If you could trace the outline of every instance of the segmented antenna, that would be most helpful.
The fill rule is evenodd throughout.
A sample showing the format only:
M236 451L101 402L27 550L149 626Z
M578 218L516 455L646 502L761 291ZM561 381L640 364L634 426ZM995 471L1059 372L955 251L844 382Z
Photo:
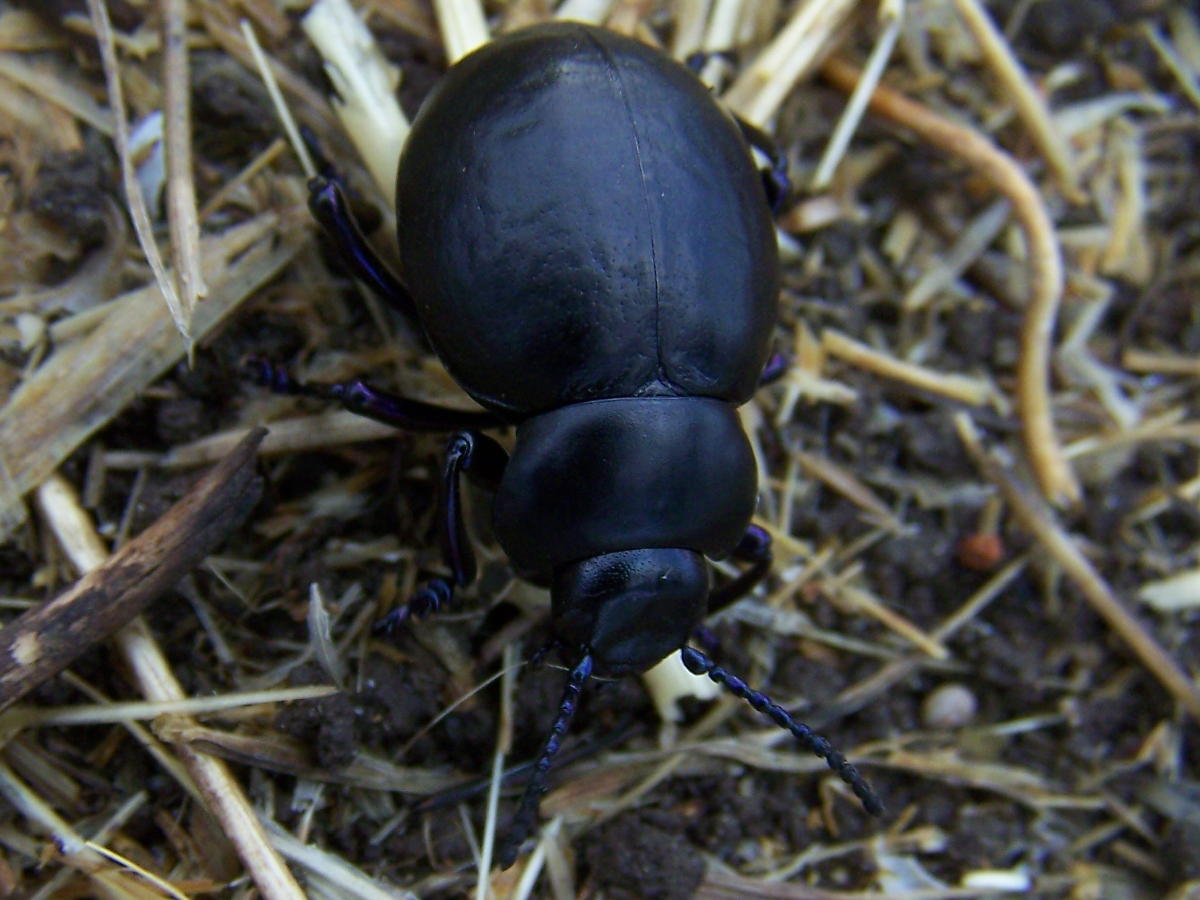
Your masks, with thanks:
M518 809L498 851L498 860L502 869L510 868L518 856L522 845L535 827L540 799L547 789L546 776L576 710L581 689L591 674L593 663L591 655L585 655L570 673L560 702L559 711L521 799Z
M787 711L763 694L750 688L744 681L718 666L699 651L685 646L679 651L684 665L693 674L704 675L746 701L755 709L789 732L812 752L825 760L828 765L855 793L868 813L878 816L885 810L882 802L854 766L823 737L816 734L805 724L795 721Z

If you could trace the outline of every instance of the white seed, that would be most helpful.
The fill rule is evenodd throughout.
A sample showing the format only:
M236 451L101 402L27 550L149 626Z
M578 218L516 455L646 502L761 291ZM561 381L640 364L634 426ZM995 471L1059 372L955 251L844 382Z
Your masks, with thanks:
M945 729L963 727L973 720L977 711L977 701L972 691L964 685L956 683L946 683L933 690L922 703L921 714L924 725L929 728Z

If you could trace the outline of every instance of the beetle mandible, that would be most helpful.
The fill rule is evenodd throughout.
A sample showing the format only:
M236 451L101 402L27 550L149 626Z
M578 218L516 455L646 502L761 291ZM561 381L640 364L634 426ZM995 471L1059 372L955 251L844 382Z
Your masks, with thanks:
M724 685L823 757L874 814L883 806L856 770L828 742L686 644L707 613L745 594L767 574L771 557L767 533L750 524L757 484L755 461L736 412L760 383L776 312L779 270L771 206L787 185L780 162L760 173L749 144L772 153L765 135L724 111L690 70L640 42L583 24L557 23L528 28L498 38L457 62L430 94L414 122L399 161L396 206L403 283L375 256L356 225L336 175L313 180L310 208L356 274L420 327L452 376L487 411L466 413L406 399L356 381L330 385L300 383L276 366L255 360L254 376L277 391L337 399L348 408L404 429L453 431L440 484L440 529L448 578L434 578L391 617L394 622L433 611L474 580L476 567L462 516L459 481L464 473L495 492L495 536L522 577L551 588L553 637L572 667L557 717L500 853L501 864L510 865L533 827L549 768L589 676L640 673L677 650L690 670ZM740 577L712 591L707 559L731 555L750 564ZM480 428L516 426L512 458Z

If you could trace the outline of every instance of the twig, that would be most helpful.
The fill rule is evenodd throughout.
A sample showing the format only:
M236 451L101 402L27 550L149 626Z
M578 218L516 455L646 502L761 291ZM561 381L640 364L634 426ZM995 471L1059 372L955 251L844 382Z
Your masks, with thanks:
M1200 721L1200 688L1175 662L1140 620L1123 604L1055 519L1052 511L1013 474L1010 466L999 461L985 449L971 419L964 413L955 415L955 423L961 440L978 468L1003 494L1015 518L1038 539L1041 545L1064 570L1095 610L1128 646L1132 652L1194 718Z
M1129 349L1124 352L1121 361L1122 367L1128 371L1146 374L1200 376L1200 357L1188 354L1161 353Z
M60 596L22 614L0 631L0 711L58 672L87 649L127 623L195 566L240 524L260 498L262 482L253 471L254 450L265 432L261 429L247 437L230 455L153 525ZM98 559L108 555L89 530L77 527L71 541ZM40 499L69 490L57 476L43 485Z
M926 633L907 618L889 607L870 591L845 583L840 583L829 591L835 603L850 612L867 615L873 618L931 658L943 660L949 657L949 653L941 643Z
M24 817L52 835L59 852L68 864L89 876L103 896L128 897L135 888L121 869L113 870L106 863L97 846L83 837L5 764L0 761L0 795Z
M327 892L322 892L326 896L334 896L347 900L417 900L417 895L407 890L387 888L344 859L319 847L307 844L297 839L271 820L265 822L273 841L282 853L311 874L327 882ZM301 899L307 895L300 894Z
M397 433L395 428L343 409L309 416L301 416L270 422L270 433L259 448L259 453L265 455L301 452L345 444L384 439L394 439ZM237 429L218 433L173 448L154 462L165 468L183 468L210 463L222 457L247 433L247 429ZM137 465L143 465L144 461L138 460Z
M903 658L890 661L873 674L843 690L816 714L810 717L810 725L817 727L830 721L836 716L847 715L861 708L918 669L927 660L910 655ZM967 599L961 607L929 633L931 638L944 644L964 625L995 599L1027 568L1028 561L1025 556L1010 563Z
M22 56L12 53L0 53L0 75L24 87L42 100L61 108L103 134L111 136L114 130L112 111L101 108L86 91L84 84L71 84L64 81L47 80L46 72L27 63Z
M940 293L948 287L975 263L1007 225L1011 212L1009 205L1005 200L996 200L981 213L963 227L941 258L939 265L934 265L925 270L906 292L901 304L903 310L910 313L924 308Z
M234 194L244 185L269 167L289 146L282 138L277 138L231 179L210 195L197 214L202 222L227 203Z
M493 759L493 768L487 797L483 844L480 852L479 869L475 892L476 900L487 900L489 875L491 870L497 825L500 792L503 784L504 762L507 754L511 753L513 725L513 692L516 670L519 666L518 657L518 643L513 643L506 646L501 664L500 714L498 718L497 744Z
M248 20L243 19L240 24L242 34L264 85L280 120L289 142L299 161L306 178L313 178L316 174L316 167L300 134L299 129L283 96L273 69L258 41L252 25Z
M18 706L5 713L0 719L0 732L35 727L72 725L121 723L139 720L150 720L163 715L180 714L192 716L210 715L218 712L304 700L318 699L339 693L336 687L324 685L310 685L301 687L225 693L218 696L186 698L181 700L158 702L143 701L111 702L99 702L85 705L48 707Z
M1075 504L1081 499L1081 489L1067 461L1054 429L1049 392L1051 340L1064 283L1061 254L1050 218L1037 189L1014 160L977 132L954 123L882 85L873 92L870 106L874 112L911 130L928 143L966 162L1010 200L1015 216L1025 232L1030 272L1030 296L1023 320L1020 359L1018 365L1017 405L1022 422L1026 453L1042 492L1056 505ZM858 70L842 60L831 59L822 67L822 75L842 90L851 91L860 78Z
M395 197L397 169L400 151L409 130L409 124L397 101L395 91L400 79L399 70L389 62L377 46L373 36L357 13L346 0L319 0L304 17L302 23L305 32L322 57L326 74L335 91L332 103L343 126L385 198Z
M223 762L184 745L176 745L175 749L205 801L206 806L219 822L263 895L270 900L303 900L304 894L263 833L249 801ZM163 701L183 699L185 695L160 648L142 618L138 617L115 635L117 644L140 689L149 699ZM59 492L54 502L44 490L39 496L51 527L77 569L88 573L106 564L106 555L87 514L74 498ZM253 441L248 441L241 454L243 462L253 454Z
M1144 36L1165 67L1175 78L1184 94L1194 106L1200 109L1200 88L1194 72L1169 40L1163 36L1153 24L1144 22L1141 29Z
M269 61L273 76L281 88L292 100L290 106L296 110L297 117L319 134L331 134L337 131L338 124L323 93L277 59L272 57ZM201 16L208 35L220 48L250 72L257 73L257 68L253 52L232 16L224 15L229 11L226 3L193 4Z

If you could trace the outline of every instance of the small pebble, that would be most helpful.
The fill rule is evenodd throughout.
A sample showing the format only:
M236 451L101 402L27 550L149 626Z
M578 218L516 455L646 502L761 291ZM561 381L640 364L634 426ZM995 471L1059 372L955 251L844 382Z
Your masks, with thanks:
M963 727L973 720L977 711L977 701L972 691L963 685L955 683L948 683L940 686L927 695L922 705L921 714L924 725L929 728L946 729Z
M1002 538L994 532L975 532L961 539L956 549L958 560L963 567L976 571L984 572L991 571L1002 562L1006 554L1006 549Z

